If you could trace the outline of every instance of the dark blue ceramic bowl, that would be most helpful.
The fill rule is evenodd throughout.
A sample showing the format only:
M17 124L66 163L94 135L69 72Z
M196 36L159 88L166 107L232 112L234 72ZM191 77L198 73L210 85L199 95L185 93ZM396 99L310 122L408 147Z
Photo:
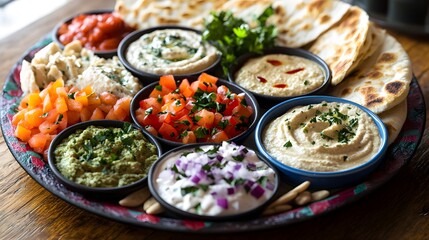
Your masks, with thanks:
M324 73L324 81L321 86L305 94L300 95L288 96L273 96L257 93L249 90L257 99L262 107L268 108L283 101L293 98L302 96L313 95L320 95L324 93L329 87L331 82L331 71L328 65L321 58L314 54L308 51L303 49L282 47L275 47L268 49L264 50L262 54L254 53L248 53L238 57L234 64L231 65L228 74L228 79L233 82L235 82L235 75L238 70L249 60L253 58L260 57L264 55L273 54L283 54L292 56L301 57L312 61L320 66Z
M261 112L259 105L257 101L252 94L243 88L231 82L224 80L218 79L217 86L224 85L229 88L232 92L237 94L244 93L247 104L253 108L254 112L249 119L249 125L247 130L238 135L234 137L229 139L228 141L232 141L237 143L241 143L254 129L260 116ZM150 134L143 125L138 122L137 117L135 112L140 106L139 104L141 100L148 98L150 94L157 85L159 85L159 82L155 82L146 86L137 93L133 98L131 102L130 108L131 112L131 116L135 124L141 128L144 133ZM158 141L162 143L167 147L176 147L184 145L183 143L171 141L167 139L163 138L159 136L154 136ZM180 79L177 83L180 84Z
M262 117L257 126L255 132L255 139L256 145L260 153L268 159L271 163L277 167L287 180L294 184L298 184L307 181L311 181L311 188L316 189L331 189L345 187L360 182L378 166L383 161L383 157L387 149L388 134L386 128L380 118L370 110L360 105L344 99L327 96L306 96L292 99L281 103L268 110ZM329 102L335 102L352 104L358 107L369 115L377 126L379 134L381 138L381 146L377 153L367 162L352 168L340 171L332 172L319 172L303 170L286 165L277 160L268 153L262 141L262 134L266 126L272 121L285 113L290 109L297 106L302 106L321 103L322 101Z

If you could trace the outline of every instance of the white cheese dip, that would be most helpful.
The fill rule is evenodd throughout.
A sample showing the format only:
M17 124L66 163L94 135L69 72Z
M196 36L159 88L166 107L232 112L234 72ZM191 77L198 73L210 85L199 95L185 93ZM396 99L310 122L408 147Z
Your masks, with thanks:
M381 140L378 129L372 118L365 112L359 108L351 104L339 103L323 103L297 107L290 110L267 125L263 133L262 138L263 144L269 154L276 159L286 165L305 170L320 172L331 172L343 170L355 167L364 163L371 159L380 150Z
M126 58L131 65L140 70L155 74L187 74L199 72L207 68L217 60L219 53L215 47L203 41L201 35L192 31L176 29L165 29L155 31L141 36L138 40L130 44L126 54Z
M233 215L249 211L261 205L271 198L274 192L276 182L275 173L269 166L258 158L254 151L248 149L243 146L238 146L232 143L223 142L222 145L209 145L194 149L184 150L170 154L164 162L157 169L154 176L155 182L154 186L160 197L170 204L184 211L200 215L211 216L224 216Z

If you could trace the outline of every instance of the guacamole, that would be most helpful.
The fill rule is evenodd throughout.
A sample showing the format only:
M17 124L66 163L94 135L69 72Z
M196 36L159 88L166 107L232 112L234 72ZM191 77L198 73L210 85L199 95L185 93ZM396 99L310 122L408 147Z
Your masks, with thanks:
M55 159L55 163L59 171L67 178L76 183L92 187L117 187L127 185L137 181L146 176L152 163L157 160L157 151L155 145L149 142L139 130L135 129L129 124L125 124L123 128L116 128L112 127L108 128L91 126L83 130L78 130L63 140L56 148L54 152Z

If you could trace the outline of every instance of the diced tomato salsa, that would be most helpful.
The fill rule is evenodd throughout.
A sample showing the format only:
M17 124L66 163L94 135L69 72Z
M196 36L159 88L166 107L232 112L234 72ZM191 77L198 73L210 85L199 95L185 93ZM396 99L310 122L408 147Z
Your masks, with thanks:
M159 83L150 94L148 98L144 99L139 102L139 108L135 112L137 120L149 132L154 135L176 142L188 143L205 142L221 142L227 140L236 136L247 130L250 123L249 119L254 112L252 107L248 106L245 97L244 93L237 94L232 92L224 85L216 86L218 78L204 73L199 76L197 81L191 83L185 78L178 85L172 75L161 76Z
M43 154L46 160L46 154L50 143L55 137L60 132L67 127L79 122L94 120L108 119L126 121L130 120L129 112L131 97L125 97L120 99L111 93L105 92L99 95L94 93L91 87L89 86L81 90L75 87L66 87L62 79L50 83L45 89L40 92L34 92L27 95L22 99L18 108L18 112L12 117L12 125L16 127L14 133L17 138L26 143L36 152Z
M129 26L118 16L112 13L105 13L103 14L83 14L76 17L69 23L62 24L58 30L57 34L61 43L65 45L75 40L79 40L84 47L93 50L113 50L117 48L120 42L126 35L135 30Z

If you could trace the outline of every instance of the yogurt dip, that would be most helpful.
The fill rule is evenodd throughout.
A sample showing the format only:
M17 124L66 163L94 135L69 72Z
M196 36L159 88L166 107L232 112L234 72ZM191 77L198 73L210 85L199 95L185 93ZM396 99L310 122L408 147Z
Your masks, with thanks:
M199 215L212 216L229 216L247 212L267 202L273 195L277 185L275 172L265 163L259 159L255 152L242 146L238 146L232 143L223 142L222 145L207 145L195 148L186 149L169 154L154 173L154 187L161 198L166 202L181 210Z
M131 65L142 71L160 75L171 74L187 74L199 72L211 66L218 59L219 53L215 47L203 41L201 35L189 30L173 29L166 29L155 31L141 36L138 40L130 44L126 54L126 58Z
M264 95L283 97L293 96L306 94L318 88L324 83L325 77L324 71L322 69L318 64L305 58L283 54L271 54L249 59L235 74L235 82L239 85L253 92Z
M264 146L268 153L277 160L288 166L309 171L322 172L334 172L352 168L360 165L368 161L379 151L381 144L381 140L377 126L369 115L358 107L351 104L331 102L333 103L321 102L323 103L297 107L290 110L267 125L262 134L262 141Z

